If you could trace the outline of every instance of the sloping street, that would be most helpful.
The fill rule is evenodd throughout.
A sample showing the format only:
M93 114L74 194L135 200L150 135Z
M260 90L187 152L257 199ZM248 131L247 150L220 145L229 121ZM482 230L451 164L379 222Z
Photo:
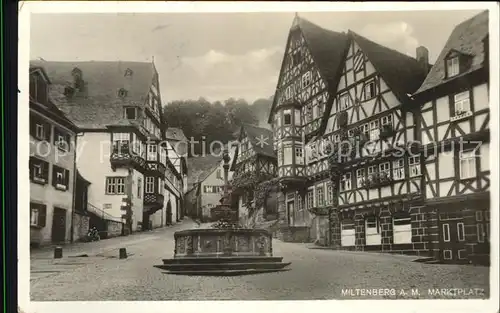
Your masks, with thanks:
M71 300L88 301L203 300L279 300L413 298L484 298L488 296L489 268L480 266L423 264L415 262L416 257L362 252L352 252L312 249L303 244L273 241L274 255L284 257L284 261L292 263L289 271L283 272L234 277L209 277L179 276L166 274L153 266L161 263L162 258L172 258L174 246L173 233L178 230L193 227L194 222L186 221L175 226L137 235L66 247L64 257L57 260L51 259L50 251L33 253L31 260L31 300L36 301ZM118 250L124 246L128 253L128 259L118 259ZM444 291L437 294L435 288ZM88 257L74 257L84 254ZM401 294L402 289L406 295Z

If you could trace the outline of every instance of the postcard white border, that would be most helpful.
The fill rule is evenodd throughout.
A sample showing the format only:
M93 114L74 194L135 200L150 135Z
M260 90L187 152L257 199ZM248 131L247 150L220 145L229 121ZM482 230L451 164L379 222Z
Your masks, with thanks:
M26 197L28 187L19 188L18 199L19 206L18 213L18 278L19 306L24 313L59 312L85 313L102 311L109 312L138 312L146 310L151 313L170 311L181 312L199 312L201 306L204 312L232 312L247 307L253 311L292 312L300 312L327 309L340 312L350 311L391 312L478 312L493 313L498 310L498 237L499 204L498 197L498 162L491 162L491 236L491 256L493 260L490 273L490 300L375 300L287 301L258 301L246 302L244 307L240 306L243 301L153 301L133 302L129 301L63 302L33 302L29 300L30 277L29 244L29 225L23 221L29 221L29 197ZM297 12L346 11L396 11L419 10L490 10L490 39L491 71L490 86L498 86L490 89L490 109L491 139L490 160L498 160L499 113L498 108L498 88L499 84L498 73L498 40L499 36L498 7L494 2L369 2L364 3L332 2L183 2L95 1L54 2L49 1L19 2L19 81L18 130L19 138L28 138L28 104L28 94L23 90L28 90L30 20L30 13L103 13L218 12ZM19 186L29 186L29 175L27 166L29 157L29 147L27 141L18 145L18 168Z

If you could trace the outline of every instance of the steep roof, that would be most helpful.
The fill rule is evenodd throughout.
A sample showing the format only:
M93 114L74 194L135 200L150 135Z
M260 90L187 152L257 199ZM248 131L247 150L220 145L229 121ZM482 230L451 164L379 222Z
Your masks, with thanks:
M188 176L188 186L192 186L194 184L202 181L206 179L213 171L217 167L218 167L221 161L221 157L214 156L210 155L206 155L198 157L192 157L187 159L187 163L190 173Z
M455 27L447 41L436 62L432 68L421 86L416 93L420 93L435 87L441 84L452 80L481 68L484 66L486 53L482 41L489 35L488 20L488 11L483 11ZM452 50L468 55L472 56L472 62L470 67L463 73L457 76L447 79L445 69L446 63L445 59L448 54Z
M178 128L170 127L166 130L166 138L170 140L182 141L186 141L187 139L187 138L182 130L183 129Z
M51 94L55 99L57 106L78 126L84 128L103 128L109 125L126 125L135 124L135 122L123 119L123 104L130 104L138 105L144 103L150 88L156 75L154 64L145 62L105 61L59 62L36 60L29 62L34 66L41 66L45 68L48 75L52 82L51 89ZM73 85L72 71L76 68L80 69L85 86L85 91L74 94L69 100L64 94L65 87ZM123 98L118 97L118 91L122 88L127 89L127 96ZM125 78L125 72L129 68L132 72L131 76Z
M40 112L45 114L59 122L68 127L72 130L76 130L77 126L61 111L53 101L51 93L49 95L47 103L40 104L35 101L30 100L30 107ZM44 67L35 65L30 63L29 72L31 73L35 71L40 71L42 75L47 81L48 86L50 87L52 83Z
M425 79L427 73L425 68L414 58L376 43L350 30L349 33L365 54L376 70L380 74L391 90L398 98L401 102L409 100L408 94L414 93Z
M271 157L276 157L273 146L273 133L270 129L263 128L248 124L242 124L242 131L246 134L250 141L255 152L258 154Z
M289 33L287 41L290 42L290 34L294 31L296 26L301 31L309 51L318 70L330 89L336 88L338 82L340 71L342 67L345 53L348 46L348 37L344 32L340 33L320 27L303 18L296 16ZM272 123L272 113L277 103L277 97L274 97L269 116L268 123ZM283 57L281 73L282 74L284 62Z

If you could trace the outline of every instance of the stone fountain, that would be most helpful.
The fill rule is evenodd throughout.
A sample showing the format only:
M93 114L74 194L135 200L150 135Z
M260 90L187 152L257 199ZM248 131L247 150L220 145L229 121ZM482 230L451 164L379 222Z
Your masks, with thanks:
M214 208L211 214L218 221L209 228L197 228L179 231L174 234L175 244L174 257L170 259L164 259L162 265L156 265L155 267L166 270L168 274L187 275L207 275L230 276L281 271L285 271L287 266L291 264L282 262L283 257L274 257L272 249L272 235L266 229L254 229L244 228L239 225L237 211L231 208L231 200L228 181L229 157L226 149L223 156L224 166L224 193L219 205Z

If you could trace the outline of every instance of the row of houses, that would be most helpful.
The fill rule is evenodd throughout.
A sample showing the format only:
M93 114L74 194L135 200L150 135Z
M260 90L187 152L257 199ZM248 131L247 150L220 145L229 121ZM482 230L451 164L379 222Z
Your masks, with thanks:
M30 115L30 242L32 246L78 241L84 239L90 227L96 227L104 238L174 224L184 217L184 196L187 187L186 138L180 129L167 129L163 118L158 74L153 63L129 62L50 62L38 60L30 62L29 88Z
M294 20L289 33L273 104L269 116L272 132L252 127L243 128L234 163L233 191L236 191L240 219L256 214L268 220L277 219L276 235L284 241L311 242L336 248L422 255L446 262L470 262L488 258L490 226L489 103L489 51L488 12L485 11L456 26L434 64L429 63L429 51L424 47L418 47L414 58L378 44L352 31L340 33L322 28L298 16Z

